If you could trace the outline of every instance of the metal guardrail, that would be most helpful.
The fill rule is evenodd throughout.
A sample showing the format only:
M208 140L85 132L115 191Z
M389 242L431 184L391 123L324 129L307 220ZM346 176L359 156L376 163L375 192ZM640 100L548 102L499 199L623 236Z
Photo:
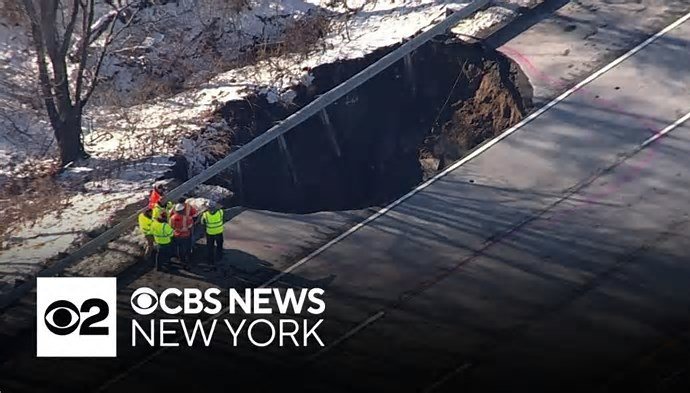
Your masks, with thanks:
M455 12L428 30L423 32L401 46L334 88L320 96L284 120L195 176L191 178L167 194L169 200L174 200L186 194L205 182L279 137L336 101L409 54L434 37L443 33L463 19L488 5L491 0L474 0L463 8ZM37 276L50 276L57 275L79 260L96 252L110 242L123 234L135 224L139 211L88 242L66 257L40 272ZM14 288L11 292L0 297L0 310L4 309L32 289L36 279L32 279Z

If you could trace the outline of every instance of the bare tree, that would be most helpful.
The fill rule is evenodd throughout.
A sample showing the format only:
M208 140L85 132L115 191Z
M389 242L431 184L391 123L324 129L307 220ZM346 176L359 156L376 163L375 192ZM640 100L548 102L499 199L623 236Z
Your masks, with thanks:
M115 9L94 23L95 0L63 0L65 4L58 0L21 0L26 14L30 22L38 69L39 84L44 104L58 144L61 164L65 165L75 160L88 157L83 145L81 135L81 125L83 109L98 84L98 76L108 45L112 42L115 24L127 14L128 6L118 8L111 2L107 2ZM101 35L104 31L108 31L98 54L89 55L89 46L95 35ZM68 62L70 57L76 64L76 72L70 80ZM75 26L81 34L81 38L75 38ZM103 28L103 23L107 23L107 28ZM75 49L72 40L77 44ZM128 15L130 23L132 15Z

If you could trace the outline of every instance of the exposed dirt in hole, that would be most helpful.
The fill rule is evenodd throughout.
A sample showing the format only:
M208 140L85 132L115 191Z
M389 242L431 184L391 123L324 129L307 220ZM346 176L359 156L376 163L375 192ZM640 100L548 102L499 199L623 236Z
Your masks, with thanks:
M292 164L278 142L270 143L242 162L241 187L237 174L221 176L216 179L236 192L236 202L248 207L278 211L303 213L328 210L346 210L384 204L405 193L438 170L458 159L468 150L522 119L531 106L531 87L517 65L500 53L478 45L471 45L449 40L428 42L413 54L410 68L402 60L327 108L332 134L321 117L315 116L286 134L285 139ZM294 106L268 103L265 97L257 95L242 101L228 102L220 113L233 128L232 145L242 145L298 109L391 51L394 47L380 49L364 58L324 65L312 70L315 78L311 86L297 86ZM336 148L331 136L338 142Z

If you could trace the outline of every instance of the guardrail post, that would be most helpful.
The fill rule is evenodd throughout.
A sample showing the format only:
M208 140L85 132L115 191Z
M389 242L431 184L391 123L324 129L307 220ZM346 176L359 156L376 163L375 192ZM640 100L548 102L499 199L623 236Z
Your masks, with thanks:
M329 139L335 151L337 157L341 157L342 155L341 151L334 128L330 120L326 109L324 108L319 114L322 122L326 128Z
M412 52L405 55L403 60L406 77L406 81L410 86L413 95L417 94L416 93L416 85L415 81L413 65L412 60Z
M243 182L243 178L241 166L241 161L237 161L235 164L234 184L233 185L238 196L237 200L241 204L244 200Z
M290 172L294 185L298 184L297 176L293 160L287 145L284 135L280 135L277 139L278 139L280 149L287 162L289 172Z

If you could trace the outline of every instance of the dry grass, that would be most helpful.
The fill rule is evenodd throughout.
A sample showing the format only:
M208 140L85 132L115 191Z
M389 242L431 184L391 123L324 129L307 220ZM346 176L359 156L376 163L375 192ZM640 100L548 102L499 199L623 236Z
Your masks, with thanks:
M145 83L141 84L135 89L130 92L129 99L132 103L142 103L149 102L157 98L161 98L170 97L183 91L185 86L185 76L191 75L194 71L187 66L182 62L174 62L179 64L179 68L177 68L175 75L156 75L156 73L152 73L152 79L147 79ZM101 95L102 103L109 104L117 103L116 99L108 100Z
M285 26L280 38L261 37L251 44L233 53L229 59L226 49L218 46L218 23L224 23L217 20L207 25L204 32L199 35L196 45L192 48L181 47L173 52L179 55L172 57L160 57L153 63L145 57L137 56L122 49L116 51L122 58L123 63L131 62L130 66L137 68L147 75L146 82L140 84L128 94L127 102L123 102L116 96L101 89L97 94L97 103L103 105L128 106L149 102L154 99L167 98L186 90L201 86L220 73L266 61L270 73L278 75L283 71L276 60L288 56L297 56L295 60L305 59L314 51L326 49L324 37L338 24L334 21L334 15L326 12L311 12L298 18L291 18ZM195 69L194 61L187 61L200 56L209 60L202 69ZM229 0L238 7L245 7L249 0ZM182 38L171 42L183 42Z
M226 5L230 11L236 14L237 14L249 8L250 4L250 0L227 0Z
M249 64L281 57L288 55L297 55L302 59L307 58L309 54L317 50L323 50L327 49L324 42L326 35L331 32L335 25L333 15L323 12L311 12L300 18L293 18L286 25L282 34L282 39L270 41L266 37L266 40L257 44L248 52L249 56L244 60Z
M20 0L0 0L0 18L10 24L15 26L23 24L26 20L24 12L21 5Z
M329 48L324 37L343 26L336 21L337 17L330 13L322 11L308 13L300 18L294 18L287 23L282 34L282 39L262 42L256 44L249 50L245 52L241 66L261 63L262 73L265 77L261 79L254 79L250 76L248 80L257 85L265 85L269 80L275 89L281 90L288 87L282 84L287 80L283 77L294 72L293 66L319 51L325 51Z
M323 40L330 31L332 24L332 17L322 12L314 12L302 18L292 20L286 27L283 33L283 40L276 43L277 51L275 55L280 56L286 54L297 54L305 59L310 53L318 48L319 44L323 44ZM321 49L327 49L322 46Z
M194 7L194 11L201 22L216 20L218 18L225 20L231 19L235 17L240 13L249 9L251 5L251 0L226 0L222 1L214 0L203 0L198 2L196 7Z
M27 176L9 178L0 191L0 209L3 213L3 222L8 225L0 225L0 247L7 243L12 234L9 228L14 227L18 224L31 223L51 211L60 211L68 206L69 192L54 177L58 170L57 161L41 163L25 163L20 171Z

